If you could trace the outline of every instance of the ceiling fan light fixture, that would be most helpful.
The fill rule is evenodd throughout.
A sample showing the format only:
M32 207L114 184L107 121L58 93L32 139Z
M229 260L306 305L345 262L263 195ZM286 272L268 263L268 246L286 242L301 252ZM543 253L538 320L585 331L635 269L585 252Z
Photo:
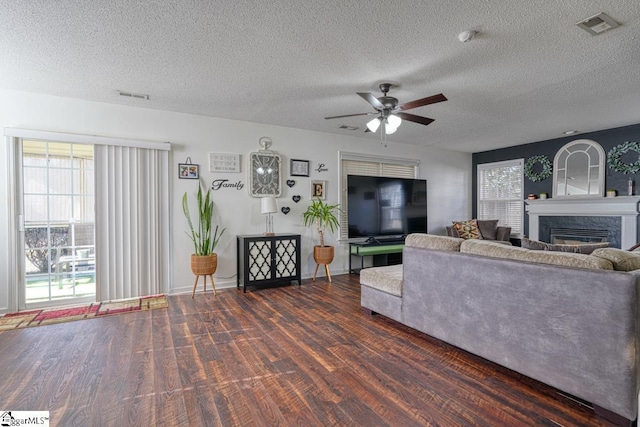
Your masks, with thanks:
M367 127L370 131L375 133L380 125L380 118L376 117L367 123Z
M385 134L389 135L394 134L397 130L398 129L390 126L385 126Z
M402 121L402 120L399 116L391 114L387 119L388 123L391 127L397 128L401 125Z

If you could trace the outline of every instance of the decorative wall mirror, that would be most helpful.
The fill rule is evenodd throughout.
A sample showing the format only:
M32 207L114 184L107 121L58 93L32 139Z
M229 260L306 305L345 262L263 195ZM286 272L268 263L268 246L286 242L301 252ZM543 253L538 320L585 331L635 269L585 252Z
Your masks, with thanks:
M605 153L602 147L596 142L591 140L582 139L570 142L561 148L554 157L553 198L581 198L604 197L605 163Z
M281 178L280 180L281 158L277 153L262 151L251 153L249 157L250 185L250 194L254 197L262 197L269 196L280 197L281 193Z

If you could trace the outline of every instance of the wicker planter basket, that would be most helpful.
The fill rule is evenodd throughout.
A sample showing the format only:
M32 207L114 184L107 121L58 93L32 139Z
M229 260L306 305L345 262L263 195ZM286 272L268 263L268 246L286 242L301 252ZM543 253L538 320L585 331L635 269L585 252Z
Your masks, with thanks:
M209 255L203 256L198 256L194 254L191 255L191 268L194 275L198 276L203 275L205 276L214 274L217 268L217 255L218 254L214 253Z
M315 245L314 248L314 259L317 264L321 264L328 265L333 261L334 257L334 246L319 246Z

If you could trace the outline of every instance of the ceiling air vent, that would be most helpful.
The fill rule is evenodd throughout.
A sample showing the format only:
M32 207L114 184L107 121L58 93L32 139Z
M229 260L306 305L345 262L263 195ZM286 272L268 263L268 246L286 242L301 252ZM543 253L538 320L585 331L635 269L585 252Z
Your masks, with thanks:
M139 94L128 92L118 90L117 92L119 96L134 98L140 99L149 100L149 95L145 94Z
M344 125L345 124L338 126L338 129L343 129L347 130L354 131L360 128L357 128L359 127Z
M606 31L619 26L620 25L610 17L603 12L598 14L577 23L575 24L589 33L593 35L598 35Z

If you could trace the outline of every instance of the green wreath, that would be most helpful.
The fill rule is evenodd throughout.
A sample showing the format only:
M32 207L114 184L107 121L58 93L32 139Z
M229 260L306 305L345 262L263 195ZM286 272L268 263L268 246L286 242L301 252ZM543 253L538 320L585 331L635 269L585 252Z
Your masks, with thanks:
M624 174L634 174L640 171L640 143L627 141L614 147L608 152L608 162L611 169ZM638 153L638 159L632 163L623 163L622 160L623 155L631 151Z
M524 169L525 174L528 179L534 182L538 182L544 180L548 178L552 175L552 164L548 158L544 155L538 155L529 158L525 164ZM538 163L541 163L542 169L538 174L534 170L534 166Z

